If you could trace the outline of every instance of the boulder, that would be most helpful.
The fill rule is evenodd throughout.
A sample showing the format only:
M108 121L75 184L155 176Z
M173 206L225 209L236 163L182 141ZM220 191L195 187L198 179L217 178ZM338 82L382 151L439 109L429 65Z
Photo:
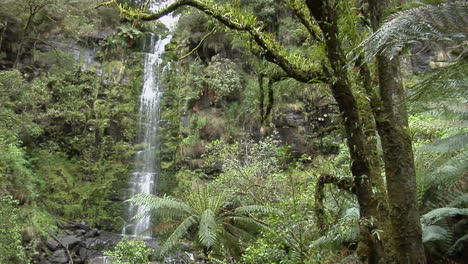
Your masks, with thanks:
M51 240L47 240L46 243L47 248L48 248L53 251L54 250L55 250L62 246L54 239L49 239Z
M98 229L94 228L95 229L92 229L84 235L84 238L90 238L98 236L100 233Z
M52 255L48 257L48 261L53 264L68 264L69 259L65 249L58 249L60 250L56 250Z
M30 242L34 239L35 235L34 228L32 227L28 227L24 229L21 234L22 236L22 242L25 244Z
M74 235L70 235L63 237L61 240L62 244L70 249L74 247L80 243L82 241L79 238Z
M82 229L79 229L74 231L74 235L78 236L82 236L86 234L87 233L86 230Z

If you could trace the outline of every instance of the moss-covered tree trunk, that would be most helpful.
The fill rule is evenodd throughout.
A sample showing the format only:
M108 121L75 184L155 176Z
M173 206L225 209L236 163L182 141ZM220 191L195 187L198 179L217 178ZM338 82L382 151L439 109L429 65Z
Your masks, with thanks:
M360 111L357 100L353 93L351 84L348 76L346 58L339 39L338 19L335 8L328 1L314 0L307 0L306 3L311 13L318 23L323 33L327 51L327 56L330 63L332 72L330 73L335 80L331 85L332 92L342 114L343 118L348 146L352 162L351 169L354 179L355 189L360 209L360 236L358 249L358 253L362 259L368 263L378 263L383 251L382 246L372 234L377 227L378 223L371 220L378 218L380 214L378 206L380 202L374 194L373 189L381 187L373 185L381 176L380 166L374 155L377 146L370 144L370 140L366 140L363 128L369 125L362 122L373 122L370 120L364 120L360 118ZM385 219L379 219L381 222Z
M408 123L405 102L405 92L402 81L398 58L391 60L383 56L377 56L380 97L382 104L380 109L376 116L378 132L381 138L387 183L391 225L392 225L390 237L392 241L389 254L391 258L389 263L426 263L421 232L420 217L417 206L417 195L416 176L411 139L408 133ZM369 0L373 29L377 30L384 17L384 13L389 4L389 0Z

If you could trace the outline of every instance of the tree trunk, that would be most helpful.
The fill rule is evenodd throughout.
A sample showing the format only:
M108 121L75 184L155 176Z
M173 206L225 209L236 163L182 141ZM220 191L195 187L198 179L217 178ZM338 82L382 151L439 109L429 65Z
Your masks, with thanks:
M417 193L416 176L411 138L407 132L408 122L405 101L405 92L402 81L398 58L390 60L382 56L377 56L380 97L382 103L380 111L376 113L377 128L381 139L385 166L392 232L390 236L392 243L388 253L391 258L390 263L426 263L424 251L420 221L420 217L417 206ZM383 18L385 9L389 6L389 1L369 0L373 29L377 29Z
M371 120L361 120L357 100L353 93L347 70L345 56L338 38L339 33L336 9L329 4L328 1L316 0L308 0L306 3L311 13L318 22L319 26L323 32L327 50L327 54L331 67L333 73L329 76L336 80L331 85L332 92L335 99L343 116L347 142L352 162L351 169L354 179L355 188L360 210L360 236L358 249L358 253L361 259L368 263L378 263L383 251L382 245L372 233L377 229L377 221L373 221L372 219L383 221L385 219L378 219L381 214L378 206L379 202L374 194L373 189L380 189L382 186L372 184L380 181L381 175L380 166L374 153L377 153L375 143L373 146L369 141L365 139L365 134L362 128L370 126L362 122L371 122Z

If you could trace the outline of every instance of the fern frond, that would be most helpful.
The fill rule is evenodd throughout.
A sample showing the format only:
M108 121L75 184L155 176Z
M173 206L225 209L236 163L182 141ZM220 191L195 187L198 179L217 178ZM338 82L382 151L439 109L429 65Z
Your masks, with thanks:
M249 206L244 206L236 208L234 211L234 213L239 214L243 214L260 213L265 214L272 213L276 210L274 209L269 207L257 205L247 205Z
M191 207L185 203L175 198L168 196L159 197L154 195L148 194L139 194L126 201L137 205L144 206L145 208L144 212L137 215L136 218L146 215L146 213L150 211L154 214L159 215L171 217L174 216L178 216L186 214L190 214L192 211Z
M466 150L454 155L452 154L447 157L441 157L446 160L439 164L435 164L436 160L432 159L432 164L426 166L434 166L426 170L426 168L418 168L418 199L421 205L421 209L428 208L428 206L433 205L440 207L437 203L444 200L450 201L450 199L456 198L462 190L457 190L456 187L459 182L463 180L465 174L468 169L468 150Z
M201 245L202 245L207 248L209 248L213 246L217 239L217 225L214 212L212 210L208 209L201 215L198 234L198 239Z
M464 133L460 133L454 136L447 138L438 140L438 141L431 143L425 145L420 148L419 151L428 151L438 153L442 153L453 152L458 151L468 146L468 132Z
M467 242L465 241L468 241L468 233L460 238L452 245L448 251L449 255L453 255L457 252L461 252L463 249L463 244Z
M468 203L468 193L462 193L457 197L453 199L451 199L451 201L448 205L448 207L466 207L466 206Z
M162 246L160 251L160 255L163 255L177 243L183 236L187 234L188 229L197 222L195 218L196 217L191 216L187 218L174 230L174 231L168 238Z
M423 243L425 243L437 241L442 241L446 240L449 234L448 230L437 225L433 225L425 226L427 225L422 225L422 237Z
M468 97L468 78L467 74L468 64L468 60L464 59L442 68L435 69L430 75L420 82L408 88L410 92L409 100L413 102L419 101L430 102L448 100L448 98L452 98L454 100L460 100L458 99L466 100ZM460 109L454 109L455 111L464 112L464 106L461 106Z
M325 235L312 242L310 246L311 248L315 248L327 246L332 247L338 247L344 242L357 241L359 234L359 223L358 225L359 217L359 210L357 207L353 207L346 210L346 211L340 219L338 224L330 228Z
M424 225L428 226L434 224L439 221L448 217L450 217L458 215L468 216L468 209L464 209L448 207L443 207L445 208L438 208L431 211L422 216L421 217L421 221Z
M369 61L373 57L379 54L387 57L391 59L401 51L405 47L412 43L417 42L445 43L449 42L454 45L458 45L462 44L466 41L468 34L468 3L465 1L452 1L438 5L426 5L419 7L396 13L387 18L387 22L384 24L375 32L361 43L357 48L363 48L366 52L365 61Z
M227 227L226 229L221 231L219 235L219 237L226 249L227 249L235 255L240 255L241 253L241 247L242 245L239 240L239 233L234 232ZM246 232L245 232L245 233L249 234Z

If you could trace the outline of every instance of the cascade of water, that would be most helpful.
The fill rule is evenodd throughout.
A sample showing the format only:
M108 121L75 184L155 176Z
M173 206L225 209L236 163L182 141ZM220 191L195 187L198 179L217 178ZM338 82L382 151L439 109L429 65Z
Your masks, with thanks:
M159 129L161 89L160 76L163 70L160 66L165 47L170 41L173 35L169 35L164 38L152 35L148 47L146 42L143 48L145 52L144 75L144 82L140 100L140 106L139 113L140 117L139 138L139 142L143 144L144 148L136 154L135 161L135 167L130 179L128 196L131 197L139 193L148 194L153 193L155 183L157 183L159 172L159 157L157 153L160 144L158 134ZM128 236L140 236L151 237L150 224L151 220L149 216L137 219L131 219L136 215L144 210L143 206L129 205L127 212L129 223L124 226L122 233ZM177 21L177 17L171 17L163 21L170 30Z

